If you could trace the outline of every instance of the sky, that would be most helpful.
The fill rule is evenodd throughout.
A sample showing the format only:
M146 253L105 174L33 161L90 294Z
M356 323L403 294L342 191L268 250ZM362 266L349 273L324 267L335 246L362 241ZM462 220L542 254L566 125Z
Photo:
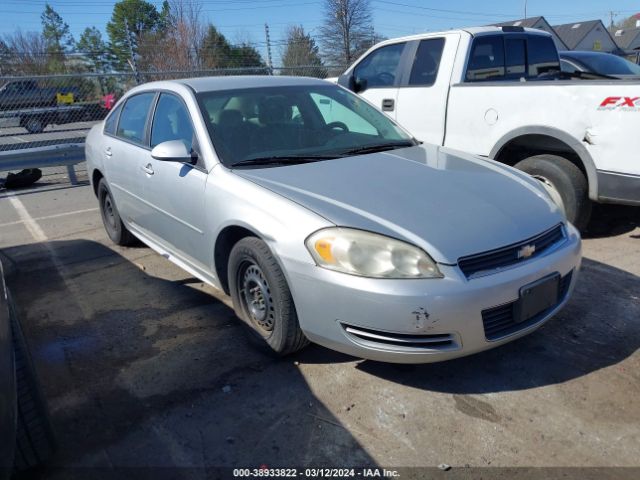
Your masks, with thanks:
M428 0L370 0L376 32L390 38L417 33L515 20L524 17L525 0L449 0L445 2ZM273 57L278 58L282 50L287 26L299 24L312 34L318 33L323 19L323 0L199 0L202 5L205 19L211 22L232 41L251 41L266 59L265 22L269 25ZM616 20L621 20L640 11L640 2L627 0L604 2L600 0L527 0L527 17L542 15L553 25L601 18L608 26L612 11ZM86 26L95 26L104 32L115 2L111 0L48 0L69 25L76 40ZM37 31L41 29L40 16L45 4L45 0L0 0L0 35L13 32L17 28L27 31ZM163 0L150 0L159 8Z

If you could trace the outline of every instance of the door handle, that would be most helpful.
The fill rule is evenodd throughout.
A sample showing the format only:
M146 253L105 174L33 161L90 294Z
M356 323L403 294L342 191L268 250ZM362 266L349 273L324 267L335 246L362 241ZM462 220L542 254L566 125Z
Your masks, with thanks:
M154 173L151 163L150 163L145 166L141 166L141 168L145 173L149 175L153 175Z
M393 111L395 103L393 99L383 99L382 102L382 110L385 111Z
M111 157L113 155L112 152L111 147L106 147L104 151L104 153L107 157Z

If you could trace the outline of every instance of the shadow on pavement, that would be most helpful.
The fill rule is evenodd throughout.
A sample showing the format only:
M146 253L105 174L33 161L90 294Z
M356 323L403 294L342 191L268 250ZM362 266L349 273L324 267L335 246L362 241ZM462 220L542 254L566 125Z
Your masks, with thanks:
M64 273L60 276L46 247L40 244L12 247L3 252L19 265L13 288L22 312L24 325L51 410L53 424L58 436L59 452L39 474L39 478L88 478L123 467L236 467L325 465L371 465L375 463L344 426L316 398L292 358L275 359L252 348L232 310L211 295L191 286L195 282L185 273L182 281L166 280L149 275L116 252L94 241L77 240L50 242ZM173 470L172 478L200 478L201 470Z
M594 204L591 220L586 230L583 235L584 238L600 238L620 235L631 232L636 228L640 227L640 207L618 205L598 204Z
M561 383L619 363L637 351L640 346L640 278L627 272L585 258L573 296L566 307L539 330L512 343L478 354L446 362L409 366L385 364L367 361L360 363L357 368L372 375L420 389L456 394L479 394L528 389ZM626 372L639 382L640 372Z

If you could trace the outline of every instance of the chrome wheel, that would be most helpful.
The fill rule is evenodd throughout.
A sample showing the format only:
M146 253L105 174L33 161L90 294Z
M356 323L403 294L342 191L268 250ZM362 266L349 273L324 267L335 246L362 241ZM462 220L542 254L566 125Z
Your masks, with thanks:
M275 318L274 302L268 282L258 264L246 262L241 267L241 271L237 278L241 284L239 289L244 309L249 320L263 333L268 335L273 331Z

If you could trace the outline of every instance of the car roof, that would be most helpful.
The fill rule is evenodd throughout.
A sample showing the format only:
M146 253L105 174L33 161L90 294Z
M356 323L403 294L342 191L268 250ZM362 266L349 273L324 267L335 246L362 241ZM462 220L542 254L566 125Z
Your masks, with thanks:
M428 38L436 36L441 36L447 34L458 34L465 33L476 36L491 34L503 34L507 35L512 34L519 34L523 33L546 36L552 36L549 33L542 30L531 28L524 28L523 31L506 31L500 26L482 26L478 27L472 27L459 29L455 29L442 31L428 32L389 39L375 45L378 46L386 44L391 44L406 41L419 40L424 38Z
M289 87L299 85L326 85L330 83L317 78L301 77L293 77L277 75L234 75L231 76L185 78L146 83L140 86L143 90L170 88L179 85L187 86L197 93L202 92L207 92L219 90L236 90L246 88L273 87Z

